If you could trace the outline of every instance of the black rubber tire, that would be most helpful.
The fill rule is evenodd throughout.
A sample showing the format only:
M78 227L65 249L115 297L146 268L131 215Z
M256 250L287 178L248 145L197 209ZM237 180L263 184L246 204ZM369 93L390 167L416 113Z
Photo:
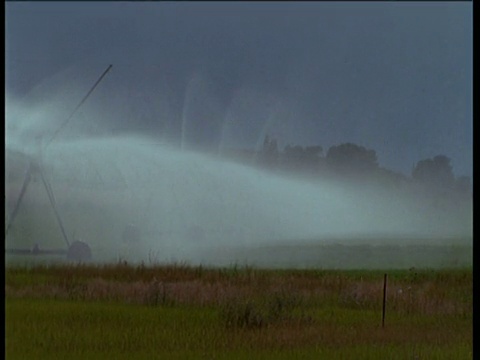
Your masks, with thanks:
M69 247L67 251L67 258L68 260L77 261L89 261L92 257L92 253L90 248L89 245L84 242L80 241L74 241Z

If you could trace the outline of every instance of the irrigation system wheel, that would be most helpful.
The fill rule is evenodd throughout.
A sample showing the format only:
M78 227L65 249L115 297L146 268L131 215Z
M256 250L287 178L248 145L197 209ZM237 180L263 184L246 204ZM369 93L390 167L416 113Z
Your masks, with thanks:
M88 261L91 259L92 255L91 250L88 244L84 242L76 240L69 247L67 251L67 258L68 260L77 261Z

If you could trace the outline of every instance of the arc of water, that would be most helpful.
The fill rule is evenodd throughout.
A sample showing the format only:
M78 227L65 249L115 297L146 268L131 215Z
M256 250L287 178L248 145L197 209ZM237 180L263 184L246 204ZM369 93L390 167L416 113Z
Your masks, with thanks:
M263 142L268 132L278 119L277 120L276 116L278 112L278 103L275 103L269 110L269 114L264 123L262 130L259 135L256 142L253 160L255 162L257 158L257 154L261 151Z
M221 134L220 140L218 148L218 155L222 157L224 149L225 143L225 138L227 134L227 132L229 132L230 125L235 121L234 115L232 113L230 108L229 107L226 114L225 119L222 125Z

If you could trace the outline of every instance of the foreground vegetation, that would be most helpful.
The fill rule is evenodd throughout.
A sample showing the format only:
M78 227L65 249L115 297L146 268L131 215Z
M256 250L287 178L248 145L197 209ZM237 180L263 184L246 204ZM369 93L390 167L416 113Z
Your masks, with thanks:
M30 267L8 266L5 275L6 311L6 359L34 358L39 359L93 359L97 358L134 359L290 359L294 358L389 359L472 359L472 269L423 270L419 269L388 271L387 301L385 327L382 326L383 271L309 270L263 270L246 267L210 268L179 265L159 266L132 265L123 262L112 265L48 265Z

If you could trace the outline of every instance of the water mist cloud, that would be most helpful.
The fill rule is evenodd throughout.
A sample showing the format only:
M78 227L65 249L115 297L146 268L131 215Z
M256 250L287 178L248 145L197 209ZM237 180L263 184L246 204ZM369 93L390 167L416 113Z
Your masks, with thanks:
M472 225L471 207L433 207L415 194L403 190L370 185L343 182L335 178L310 180L288 177L249 166L233 163L218 155L225 149L255 144L258 149L266 134L282 130L295 107L280 97L262 93L245 85L234 92L227 107L220 103L208 75L194 72L186 83L181 109L181 127L172 128L173 105L165 100L155 104L156 108L147 110L141 105L142 95L135 99L126 79L115 79L102 85L71 122L65 130L41 155L44 171L55 193L56 201L69 234L74 233L90 244L98 260L116 260L119 256L131 260L145 260L153 251L160 260L176 259L197 262L203 261L213 251L220 248L250 247L309 241L321 244L336 241L348 242L360 238L383 243L397 242L402 238L471 237ZM46 82L35 90L30 98L20 100L7 97L6 116L6 151L20 153L27 159L37 158L37 138L48 139L69 114L91 85L90 76L72 85L58 88ZM160 129L168 130L162 137L138 135L127 125L124 132L116 135L110 129L123 123L136 123L142 116L158 123ZM50 208L47 200L39 183L31 185L28 203L32 212L40 216ZM43 220L42 224L22 224L31 227L36 240L53 241L56 223ZM121 236L129 223L141 230L141 241L132 246L124 243ZM208 153L197 151L209 139L215 139L213 146L220 150ZM168 87L159 87L156 99L168 98ZM198 134L206 123L209 134L203 137ZM138 111L124 111L138 101ZM242 127L253 119L257 121L252 126ZM129 98L129 105L121 106L124 98ZM92 71L91 77L99 76Z
M146 138L112 137L59 142L52 144L44 154L44 168L55 192L58 207L62 212L66 227L91 244L93 250L111 260L120 255L130 260L144 260L152 250L163 260L173 258L196 262L201 255L222 247L227 248L281 244L309 240L324 243L337 239L353 239L361 236L384 241L406 237L458 236L458 231L466 231L465 222L432 215L431 210L404 196L375 190L360 190L328 181L322 181L315 184L301 180L288 179L256 169L200 154L166 146L152 145ZM123 253L121 236L126 224L132 223L142 231L142 241ZM32 191L40 198L41 189L37 188Z

